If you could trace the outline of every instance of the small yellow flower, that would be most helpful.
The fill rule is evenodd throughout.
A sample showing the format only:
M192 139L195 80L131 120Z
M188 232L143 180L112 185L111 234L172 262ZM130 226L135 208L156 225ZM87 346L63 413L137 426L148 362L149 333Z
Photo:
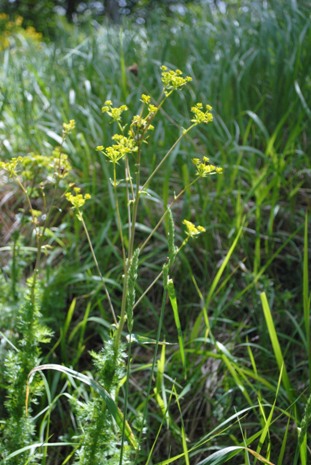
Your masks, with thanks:
M208 157L204 156L202 160L198 158L193 158L192 161L193 163L196 167L196 175L202 177L207 177L208 175L217 174L222 174L223 170L221 167L218 167L210 163L210 161Z
M182 77L182 71L178 69L174 71L175 70L168 70L168 68L164 65L160 67L162 71L161 78L163 84L165 96L166 95L175 90L179 89L186 85L189 82L193 79L189 76Z
M70 134L75 127L75 120L72 119L68 122L70 123L63 123L63 134L66 135Z
M81 190L78 186L73 188L73 193L68 191L65 195L66 199L71 203L73 209L78 211L78 213L83 206L84 206L85 202L91 198L91 195L87 193L85 194L81 194Z
M42 38L42 33L38 32L37 32L35 28L31 26L28 26L25 30L25 35L29 38L35 41L40 41Z
M22 25L23 21L23 17L19 16L17 16L15 20L15 22L16 26L20 27Z
M142 94L141 97L141 101L146 104L149 104L151 100L151 96L150 95Z
M195 237L202 233L206 231L206 229L202 226L196 226L191 222L187 220L183 220L183 222L182 222L186 227L186 234L190 237Z
M112 138L117 143L113 145L106 148L102 146L96 146L96 150L104 154L112 163L117 164L120 159L124 158L128 154L136 152L138 149L134 140L132 137L127 137L119 134L115 134Z
M33 217L33 218L37 218L41 216L42 214L43 213L39 210L31 209L30 212Z
M151 113L156 113L158 111L158 107L152 104L149 104L148 107L148 111Z
M124 112L128 110L128 108L126 105L122 105L119 107L115 107L111 106L113 105L111 100L107 100L102 108L102 112L105 113L107 113L114 121L119 122L120 122L123 111Z
M10 160L6 162L0 162L0 169L2 169L7 172L8 176L11 178L15 178L18 174L18 168L22 165L23 159L22 157L15 157Z
M204 123L207 124L213 121L213 116L211 112L212 111L212 107L210 105L206 105L204 110L203 104L200 102L191 108L192 113L194 113L194 117L190 121L196 124L200 124Z

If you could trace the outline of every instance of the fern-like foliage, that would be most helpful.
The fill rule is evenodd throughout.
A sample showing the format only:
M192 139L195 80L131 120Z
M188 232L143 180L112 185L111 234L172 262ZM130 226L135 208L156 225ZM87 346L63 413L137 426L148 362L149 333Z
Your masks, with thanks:
M4 379L7 395L5 403L7 418L4 423L1 433L1 441L0 452L7 465L20 465L37 463L37 457L29 452L24 452L9 458L11 454L31 444L34 433L34 425L31 415L31 406L26 413L26 391L29 373L40 361L40 344L48 341L51 335L50 331L40 323L41 318L40 309L40 294L37 289L36 279L28 280L26 293L24 301L19 310L16 325L16 335L17 341L15 344L16 350L9 350L4 362ZM30 400L34 403L40 394L42 389L39 379L35 379L31 384L30 395Z
M126 441L122 441L122 432L112 417L103 399L94 392L94 398L82 406L78 407L78 415L80 426L82 431L81 440L81 446L78 452L76 464L83 465L119 465L121 455L123 465L131 465L131 447ZM91 352L97 372L97 380L108 392L115 401L120 383L125 374L125 354L121 348L116 348L113 339L111 339L99 353Z

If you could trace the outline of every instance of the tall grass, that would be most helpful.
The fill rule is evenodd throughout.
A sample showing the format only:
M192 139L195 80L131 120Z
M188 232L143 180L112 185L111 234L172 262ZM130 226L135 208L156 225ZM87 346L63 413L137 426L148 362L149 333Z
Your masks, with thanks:
M142 92L156 95L161 86L158 70L160 63L180 68L193 78L188 91L166 103L146 151L146 166L143 173L147 178L189 117L188 109L195 101L209 101L214 108L214 126L195 130L194 137L188 138L172 152L164 172L157 173L149 187L148 198L143 199L137 222L137 237L140 242L152 231L155 219L193 175L190 156L207 155L224 168L224 175L210 179L209 187L195 184L172 208L176 225L184 216L205 226L208 232L179 254L174 266L174 287L170 287L167 305L159 282L140 302L135 315L128 397L122 387L120 393L121 410L126 403L130 422L142 445L133 463L194 463L206 464L239 463L307 464L310 460L310 291L309 287L310 211L310 101L311 33L307 9L302 3L274 1L267 4L258 1L243 9L228 8L226 15L194 8L185 15L140 26L128 24L119 29L91 24L87 30L61 27L58 42L46 44L21 38L1 52L0 135L2 160L32 152L47 155L61 143L59 129L63 121L76 120L76 132L63 144L72 164L75 182L92 195L83 216L105 284L111 291L112 304L118 306L122 290L122 263L115 217L115 201L108 168L94 148L100 144L107 145L117 126L103 123L100 107L108 99L127 105L133 113ZM43 282L41 309L43 322L55 331L52 341L41 349L41 365L64 365L67 378L58 371L44 370L44 394L34 412L36 431L32 444L43 444L41 464L74 463L77 436L84 424L78 425L74 411L91 397L87 381L93 378L89 350L98 350L110 336L111 321L101 280L80 223L63 202L55 213L48 237L53 250L46 255L40 278ZM22 214L20 196L13 186L1 184L1 341L1 362L17 344L18 334L15 323L24 292L24 282L33 266L35 244ZM160 255L167 253L162 233L170 227L167 223L155 237L155 244L146 246L138 292L148 286L161 270ZM7 397L8 381L1 377L1 398ZM182 242L181 230L176 226L175 240ZM138 76L126 69L136 62ZM1 418L6 418L8 410L0 406ZM121 217L125 218L128 212L121 207Z

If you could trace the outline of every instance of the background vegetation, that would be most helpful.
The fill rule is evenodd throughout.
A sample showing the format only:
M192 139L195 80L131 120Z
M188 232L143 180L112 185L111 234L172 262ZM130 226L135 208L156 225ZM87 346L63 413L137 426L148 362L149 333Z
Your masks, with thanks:
M174 94L163 108L145 153L147 175L179 136L179 127L188 127L190 106L199 101L213 105L214 124L194 130L173 152L163 171L158 172L150 187L152 195L143 202L138 219L138 237L143 239L174 194L193 177L192 156L210 156L214 163L224 168L224 173L192 187L173 208L177 244L183 242L182 221L185 217L208 230L183 250L175 262L173 272L181 329L168 302L161 314L162 287L158 284L136 307L133 328L138 340L132 347L128 387L121 387L119 403L142 446L132 463L250 464L305 465L310 464L311 376L310 299L309 283L311 158L309 133L311 114L311 34L308 2L259 1L228 3L226 11L194 2L170 16L150 13L144 24L125 17L120 25L101 24L95 19L80 17L80 24L69 24L57 15L52 27L54 40L15 19L1 15L0 160L32 154L50 155L62 142L62 123L74 118L77 128L62 144L73 168L70 179L93 196L84 208L84 217L104 281L109 288L115 308L119 306L123 266L108 165L94 148L108 145L116 128L101 115L101 106L109 98L117 105L126 104L133 115L138 112L141 93L152 94L156 100L161 90L160 65L179 68L193 80L182 94ZM91 387L57 371L46 371L37 404L32 406L33 425L26 423L32 441L8 444L9 418L15 415L16 398L12 398L12 387L23 394L28 372L38 364L57 364L98 380L99 373L93 367L90 351L97 351L110 340L112 318L83 228L60 191L58 208L53 214L46 251L40 270L41 296L33 318L42 325L31 343L35 350L25 366L19 355L29 330L24 326L28 303L26 279L33 275L36 246L29 211L20 189L1 171L0 198L1 211L0 278L1 364L7 368L1 372L0 432L5 440L1 449L3 463L30 463L34 448L41 454L35 463L46 464L81 463L74 454L89 419L76 409L93 397ZM139 274L137 291L145 289L160 270L168 249L161 232L148 247ZM29 181L32 190L41 181L40 172ZM20 452L8 459L5 447ZM106 463L123 463L120 458L106 458ZM45 327L54 333L48 343ZM22 452L23 446L37 445ZM43 207L39 198L35 208Z

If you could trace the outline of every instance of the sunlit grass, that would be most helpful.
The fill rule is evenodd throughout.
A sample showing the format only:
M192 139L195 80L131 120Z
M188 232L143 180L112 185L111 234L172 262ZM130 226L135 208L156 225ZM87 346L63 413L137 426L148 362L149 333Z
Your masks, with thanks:
M186 123L189 104L206 99L214 106L214 126L195 130L194 139L186 138L172 153L165 170L154 178L139 215L137 233L142 240L155 226L154 219L194 174L189 156L210 155L224 170L223 176L212 178L207 191L205 185L192 186L172 208L175 220L186 217L204 225L208 233L200 237L178 257L174 267L174 287L170 295L171 306L161 299L160 285L141 300L133 329L140 343L132 342L132 374L128 397L129 423L141 414L147 421L136 463L192 463L209 464L272 463L276 465L307 465L310 458L310 443L307 432L310 419L310 291L309 287L310 223L310 114L311 31L306 12L293 4L274 1L270 10L257 1L251 11L229 9L227 14L215 16L199 11L168 25L154 24L117 29L89 26L86 33L76 28L55 43L38 45L25 40L18 46L1 51L0 138L2 160L31 152L49 154L60 142L61 122L76 119L76 132L63 146L72 163L76 182L93 195L83 215L105 283L112 291L113 304L120 300L122 263L112 187L107 167L94 148L102 143L108 145L116 126L103 123L100 108L107 99L133 107L142 92L156 93L160 86L158 69L161 63L182 69L194 79L187 92L175 98L164 108L145 154L147 177ZM89 350L97 349L108 336L112 317L107 312L101 283L80 223L63 204L56 216L51 238L54 250L45 260L42 315L55 334L44 356L45 363L58 363L87 376L90 369ZM46 397L49 409L38 418L40 443L52 443L43 448L44 463L73 463L70 455L75 446L76 423L68 401L78 393L81 399L90 397L86 388L46 371ZM21 206L15 192L1 186L1 213L9 233L1 248L14 244L13 262L7 267L8 253L2 257L1 301L13 321L24 275L28 274L34 255L27 247L31 237L27 227L18 238L12 227ZM153 245L146 248L140 285L143 289L161 271L159 256L167 250L160 230ZM1 315L4 339L15 340L14 325ZM136 62L138 76L126 69ZM63 438L56 447L58 428ZM181 242L181 231L176 229L176 240ZM7 212L11 210L17 215L12 219ZM298 442L300 427L304 431Z

